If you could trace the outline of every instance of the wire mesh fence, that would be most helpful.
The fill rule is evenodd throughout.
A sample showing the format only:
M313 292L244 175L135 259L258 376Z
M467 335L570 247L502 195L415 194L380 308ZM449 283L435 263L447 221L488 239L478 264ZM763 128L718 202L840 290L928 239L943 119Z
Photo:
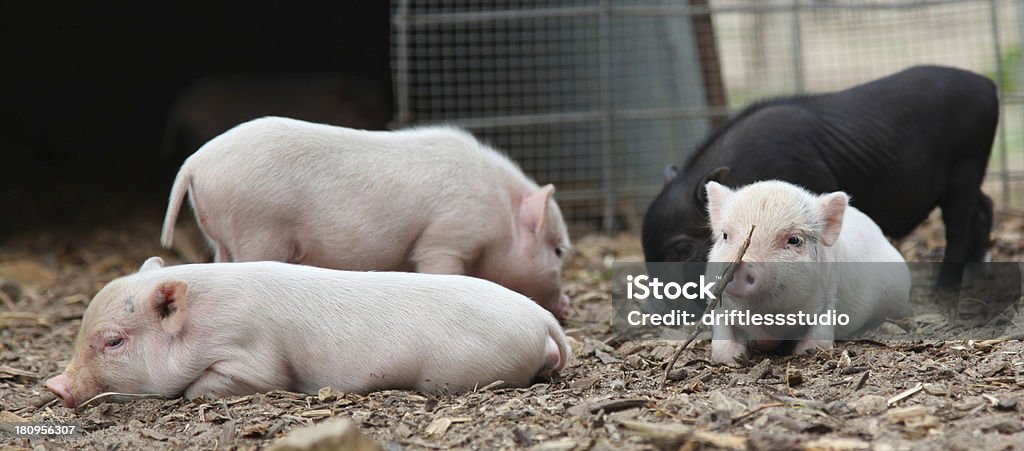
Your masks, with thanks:
M392 0L392 56L397 108L396 126L444 122L461 126L507 153L540 183L554 183L567 218L577 224L609 229L637 226L643 211L662 186L661 171L668 164L681 162L718 121L754 101L765 97L842 89L918 64L942 64L971 70L992 77L1002 89L1003 114L985 188L1002 207L1019 207L1023 201L1018 184L1024 171L1024 96L1020 91L1022 25L1024 21L1024 0L669 0L525 1L503 0Z

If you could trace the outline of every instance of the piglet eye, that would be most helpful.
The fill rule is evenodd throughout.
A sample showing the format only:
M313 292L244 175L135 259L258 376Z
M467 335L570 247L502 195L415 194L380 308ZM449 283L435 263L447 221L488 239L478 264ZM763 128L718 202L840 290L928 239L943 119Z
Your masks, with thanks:
M728 238L728 234L723 232L723 240L727 240Z
M111 337L105 339L105 344L108 349L114 349L118 348L123 345L124 341L124 337Z
M793 246L798 246L802 245L803 241L804 240L800 237L795 235L788 238L787 244Z
M561 246L557 246L556 245L555 250L556 257L561 258L563 254L563 250L562 250Z
M677 243L666 252L665 261L672 262L677 262L688 261L694 256L695 248L691 242L687 241L682 241Z

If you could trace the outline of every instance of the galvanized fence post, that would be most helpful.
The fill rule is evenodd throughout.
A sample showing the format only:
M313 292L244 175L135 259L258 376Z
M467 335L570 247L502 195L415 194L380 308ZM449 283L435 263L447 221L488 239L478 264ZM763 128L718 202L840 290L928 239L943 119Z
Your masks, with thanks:
M803 62L802 41L802 34L800 18L800 0L792 0L792 39L793 67L796 92L801 94L805 92L804 66Z
M998 122L998 138L999 146L998 150L1001 167L1000 174L1001 179L1002 201L1004 207L1008 207L1010 200L1008 154L1005 125L1005 115L1004 100L1000 97L1000 112ZM998 21L998 7L997 0L989 0L990 21L993 43L993 48L995 53L996 81L1001 94L1005 87L1005 76L1002 58L1002 50L1000 41Z
M610 0L602 0L598 20L599 48L598 62L600 71L599 84L599 101L601 112L601 178L603 210L602 221L602 229L609 234L614 228L615 196L612 180L613 176L613 142L614 134L612 129L614 125L612 116L611 93L611 78L610 45L611 5Z

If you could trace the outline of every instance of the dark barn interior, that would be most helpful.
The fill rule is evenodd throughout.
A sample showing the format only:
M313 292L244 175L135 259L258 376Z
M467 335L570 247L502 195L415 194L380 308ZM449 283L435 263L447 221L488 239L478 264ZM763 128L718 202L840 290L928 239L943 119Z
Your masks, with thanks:
M392 115L389 60L389 14L387 2L319 2L298 7L282 2L256 2L228 3L75 3L59 6L29 2L4 2L0 7L0 54L5 62L0 91L0 151L4 175L0 179L0 232L29 231L42 225L87 227L119 220L140 209L162 211L170 181L184 157L207 137L187 135L171 122L172 111L193 91L190 115L222 114L224 123L248 114L260 115L277 110L302 117L297 105L275 105L311 78L341 80L329 84L336 103L358 104L345 118L364 128L382 128ZM270 99L248 105L249 111L216 112L228 102L218 102L218 94L228 100L270 91ZM223 86L246 86L233 91ZM325 112L312 112L312 120Z

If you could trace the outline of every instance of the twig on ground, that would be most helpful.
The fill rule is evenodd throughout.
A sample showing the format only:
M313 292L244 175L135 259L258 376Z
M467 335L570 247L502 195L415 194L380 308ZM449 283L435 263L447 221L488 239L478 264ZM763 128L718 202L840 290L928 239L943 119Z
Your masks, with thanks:
M97 395L87 400L75 408L78 409L83 409L90 405L102 403L108 398L123 400L132 399L166 399L165 396L158 394L140 394L128 393L106 392Z
M763 410L768 408L781 407L785 407L787 404L781 402L765 404L759 406L732 419L732 423L736 424L744 420L752 415L757 413Z
M924 384L919 382L915 386L900 393L892 397L887 400L887 406L891 406L905 399L910 397L919 392L923 390Z
M724 270L718 284L713 291L714 299L710 300L701 317L711 312L717 305L724 292L725 288L731 281L734 276L745 253L750 244L752 235L756 227L755 225L751 225L750 229L735 258ZM687 340L680 345L673 356L667 364L665 368L659 386L659 390L664 388L670 372L680 356L685 349L706 327L702 321L698 321L695 328L691 333Z

